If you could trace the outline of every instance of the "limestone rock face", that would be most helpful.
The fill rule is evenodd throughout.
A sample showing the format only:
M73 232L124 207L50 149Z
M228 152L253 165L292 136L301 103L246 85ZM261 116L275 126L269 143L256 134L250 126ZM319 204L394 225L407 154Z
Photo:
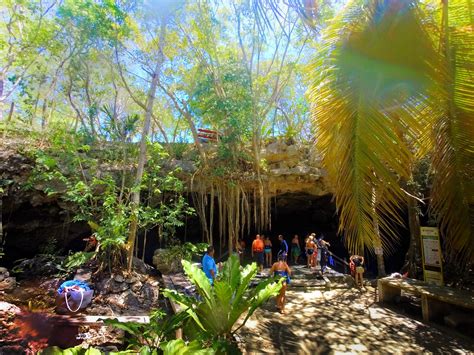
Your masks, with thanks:
M3 226L7 236L5 247L6 253L4 262L11 263L18 258L31 258L42 251L52 241L67 251L73 244L76 251L80 246L83 238L90 236L91 231L87 223L72 223L74 212L71 205L60 199L59 194L49 196L40 189L45 187L38 184L27 190L21 187L27 182L34 167L34 160L26 154L22 153L22 149L28 142L24 140L11 140L0 141L0 180L8 182L4 191L2 213L10 217L3 220ZM261 177L265 187L265 193L279 201L293 195L300 204L331 194L332 190L327 180L326 173L321 167L321 157L311 145L296 144L275 140L262 148L261 154L262 164ZM189 182L197 167L191 153L187 158L175 159L162 165L164 169L181 169L180 178ZM242 188L248 191L254 191L258 183L254 173L250 167L242 184ZM161 272L170 272L182 268L179 261L172 263L171 270L167 270L156 254L153 262ZM215 145L209 145L206 149L211 155L215 149ZM195 180L207 179L207 176L196 176ZM105 171L111 168L104 166ZM188 188L194 188L189 183Z

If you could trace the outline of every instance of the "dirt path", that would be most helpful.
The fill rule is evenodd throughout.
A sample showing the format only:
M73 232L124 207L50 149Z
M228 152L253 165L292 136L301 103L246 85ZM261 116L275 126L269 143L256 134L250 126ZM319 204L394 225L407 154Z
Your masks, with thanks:
M249 353L314 354L388 353L392 354L447 353L474 353L474 342L467 337L457 335L437 327L431 326L397 312L381 307L374 302L374 288L369 288L364 292L353 289L343 289L327 291L314 290L316 291L289 290L286 314L275 313L275 302L269 302L254 314L240 333L245 349Z

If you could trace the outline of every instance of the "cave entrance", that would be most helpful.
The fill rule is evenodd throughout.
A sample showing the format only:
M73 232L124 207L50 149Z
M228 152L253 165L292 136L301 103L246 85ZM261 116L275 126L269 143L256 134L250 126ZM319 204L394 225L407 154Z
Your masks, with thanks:
M337 235L338 221L335 205L330 194L319 196L303 193L286 193L275 196L272 200L271 223L271 231L263 231L272 237L272 242L278 244L277 237L281 233L289 244L296 233L299 236L301 245L303 246L304 240L309 234L315 232L318 236L322 233L327 241L331 244L331 251L337 255L344 258L347 257L347 252L344 246L341 238Z

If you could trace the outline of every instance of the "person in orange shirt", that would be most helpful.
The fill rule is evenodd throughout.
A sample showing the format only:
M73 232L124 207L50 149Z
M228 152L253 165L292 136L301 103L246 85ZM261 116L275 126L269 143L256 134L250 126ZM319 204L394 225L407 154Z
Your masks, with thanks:
M259 234L257 234L255 239L252 244L252 257L256 262L260 272L264 271L263 270L264 258L264 242L261 238Z

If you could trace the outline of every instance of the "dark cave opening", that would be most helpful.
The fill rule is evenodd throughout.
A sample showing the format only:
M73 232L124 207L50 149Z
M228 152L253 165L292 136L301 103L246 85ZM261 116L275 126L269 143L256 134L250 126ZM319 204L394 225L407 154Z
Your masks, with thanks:
M55 240L57 252L64 255L70 251L79 251L84 249L85 245L83 238L88 237L91 232L87 223L72 223L72 216L55 202L34 206L28 202L17 205L13 204L13 200L4 197L3 219L5 238L5 257L0 261L4 266L11 267L16 259L29 258L47 249L48 244ZM348 252L344 245L342 236L337 233L338 227L338 219L334 202L331 194L319 196L303 193L285 193L273 197L271 201L271 230L259 230L251 229L249 235L245 229L244 237L248 251L256 233L264 234L270 236L275 250L275 256L279 246L278 235L282 234L290 245L293 234L298 234L302 247L304 244L304 238L311 233L324 234L325 238L331 245L330 250L336 255L347 260L349 256ZM403 264L409 241L409 232L405 229L400 229L400 242L392 255L386 255L385 261L387 273L399 271ZM166 246L165 241L159 241L156 229L147 232L145 252L143 253L144 232L139 234L137 243L138 249L138 257L144 256L146 262L151 264L155 249ZM176 236L182 241L197 242L202 242L201 227L197 216L186 218L185 225L177 230ZM371 274L376 275L376 261L374 256L366 253L367 269ZM218 250L220 245L215 245Z

